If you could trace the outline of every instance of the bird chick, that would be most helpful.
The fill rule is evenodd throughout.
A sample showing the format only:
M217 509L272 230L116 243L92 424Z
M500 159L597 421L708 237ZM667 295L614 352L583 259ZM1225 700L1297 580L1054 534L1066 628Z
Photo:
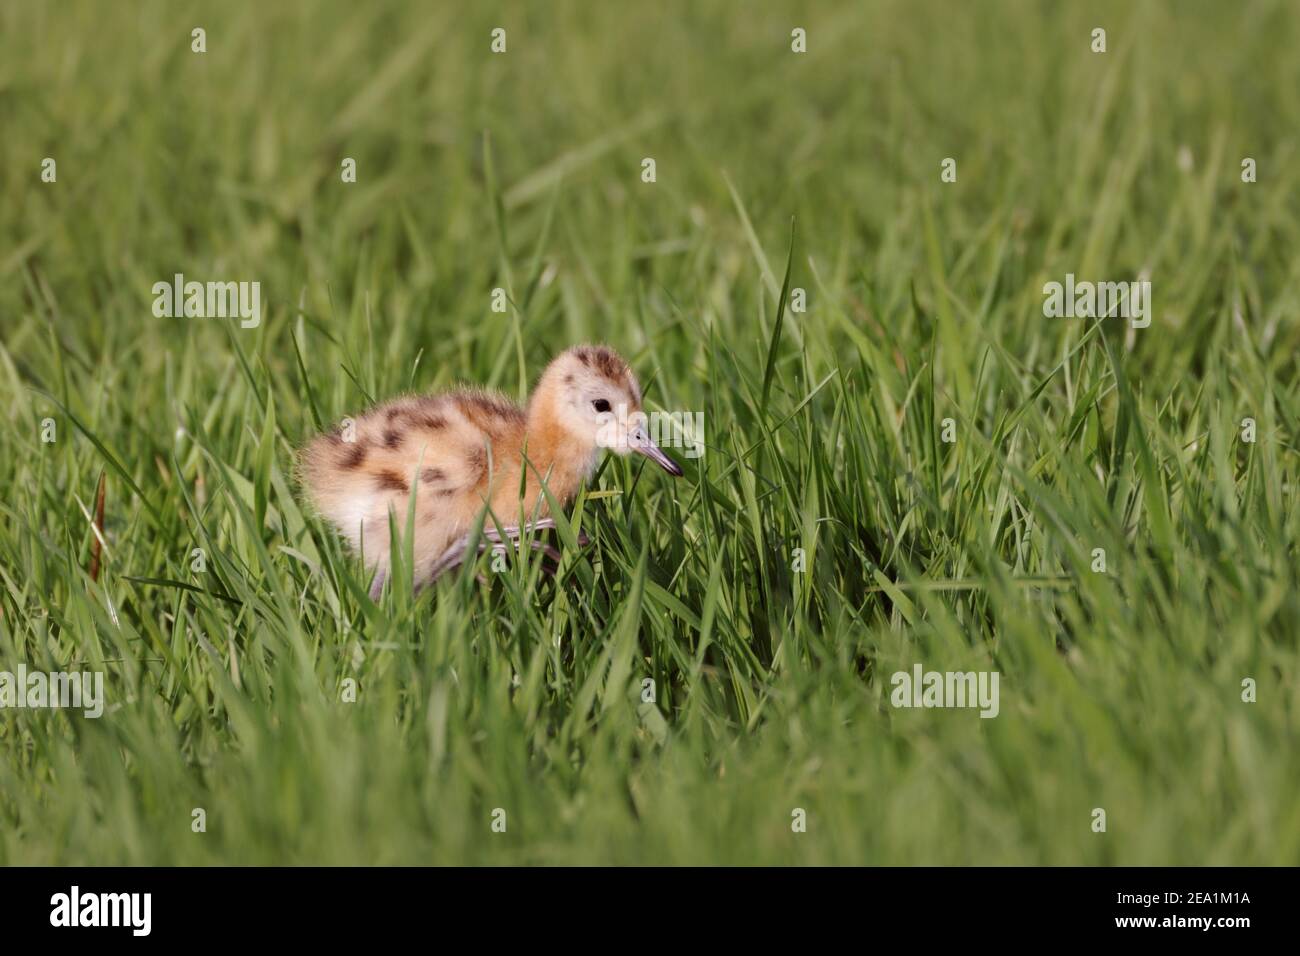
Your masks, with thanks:
M405 396L380 405L363 414L346 430L337 428L311 440L300 453L299 474L312 502L376 573L372 593L376 596L390 572L390 528L404 536L411 495L416 497L413 532L414 585L428 584L447 565L444 556L475 526L485 506L500 522L532 522L549 515L542 483L558 503L568 504L594 469L601 447L623 455L635 450L677 477L683 471L652 442L645 428L638 382L630 367L615 351L603 346L577 346L559 354L544 371L525 409L496 392L466 388L430 396Z

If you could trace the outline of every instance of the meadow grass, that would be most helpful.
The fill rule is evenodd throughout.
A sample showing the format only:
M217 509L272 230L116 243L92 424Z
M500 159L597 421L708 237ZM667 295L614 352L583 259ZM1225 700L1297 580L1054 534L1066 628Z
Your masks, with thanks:
M108 709L99 721L52 709L0 711L0 863L305 863L1300 864L1297 444L1300 13L1293 3L365 4L341 3L5 3L0 14L0 668L104 670ZM559 532L564 563L554 580L530 557L493 574L487 558L414 597L398 587L371 603L363 566L306 507L293 475L294 450L319 428L398 392L482 382L520 398L557 350L592 339L620 349L646 384L648 408L703 410L708 450L676 482L640 460L608 459ZM1153 324L1044 318L1042 286L1064 277L1152 280ZM998 670L1001 713L892 708L889 675L921 663L929 670ZM153 317L151 284L186 278L262 282L263 323ZM105 480L103 567L91 580L96 487ZM782 308L785 284L806 291L806 312ZM808 53L790 52L793 27L808 30ZM1108 29L1107 53L1090 52L1093 27ZM496 26L507 28L507 53L488 52ZM42 158L57 159L57 183L40 182ZM1258 182L1241 182L1241 158L1258 161ZM508 313L489 310L494 287L508 291ZM341 182L342 158L356 158L357 183ZM957 159L957 182L939 181L945 157ZM655 158L657 182L641 182L642 158Z

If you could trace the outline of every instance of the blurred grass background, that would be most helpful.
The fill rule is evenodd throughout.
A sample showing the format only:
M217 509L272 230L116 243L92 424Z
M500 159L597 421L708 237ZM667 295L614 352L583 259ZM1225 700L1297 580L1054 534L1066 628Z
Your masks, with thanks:
M109 709L98 722L56 711L0 712L0 863L750 863L1291 864L1300 863L1300 679L1296 488L1300 13L1293 2L1194 3L241 3L2 3L0 26L0 668L104 669ZM367 601L365 572L302 505L292 479L293 450L318 427L394 393L474 380L521 396L552 354L582 340L605 340L633 361L654 408L704 410L709 451L676 483L627 461L608 462L570 517L594 538L553 582L524 560L482 585L472 570L425 593ZM1041 288L1071 271L1082 279L1151 278L1156 311L1150 329L1043 318ZM217 320L154 318L150 287L179 271L191 280L260 280L265 318L256 330ZM889 674L919 662L931 670L999 670L1001 714L891 708ZM90 580L93 498L106 474L104 570ZM807 291L808 311L776 320L794 220L790 283ZM509 290L510 314L489 311L494 286ZM790 52L792 28L807 29L808 53ZM489 53L494 27L507 29L507 53ZM957 159L957 183L939 182L943 158ZM57 183L40 182L42 158L57 159ZM1096 26L1108 29L1106 54L1089 51ZM343 157L356 158L357 183L340 182ZM1258 161L1258 183L1240 181L1245 156ZM657 183L640 182L642 158L656 159ZM193 28L207 30L207 53L190 52ZM1239 440L1244 417L1257 420L1258 442ZM943 418L955 419L957 442L938 440Z

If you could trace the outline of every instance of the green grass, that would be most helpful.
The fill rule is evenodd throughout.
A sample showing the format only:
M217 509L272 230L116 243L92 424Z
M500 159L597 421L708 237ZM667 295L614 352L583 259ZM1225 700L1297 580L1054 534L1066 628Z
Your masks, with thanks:
M109 708L100 721L58 711L0 711L0 863L729 863L1300 864L1300 561L1297 551L1300 10L1292 3L981 3L359 4L343 3L12 3L0 8L0 668L103 669ZM558 581L519 559L495 575L484 561L424 592L367 600L365 570L306 508L292 476L293 452L318 426L402 391L478 381L521 396L552 354L581 340L605 340L633 360L654 408L703 410L709 450L679 479L612 459L568 515L593 541L567 552ZM1131 278L1147 270L1156 319L1146 328L1042 317L1044 281ZM931 670L999 670L1001 714L891 708L889 674L919 662ZM153 317L151 285L173 276L262 282L263 325ZM106 474L104 570L91 581L92 514L99 475ZM777 317L786 262L808 310ZM508 289L512 312L489 311L493 287ZM508 53L487 52L494 26L508 29ZM1108 28L1108 53L1089 52L1092 27ZM808 29L809 53L790 53L792 27ZM207 28L207 54L189 52L193 27ZM1258 183L1240 182L1243 156L1258 160ZM357 159L358 183L340 182L342 157ZM958 182L940 183L942 158L957 158ZM39 181L43 157L57 158L57 183ZM658 182L639 181L645 156L656 158ZM791 832L793 808L807 810L807 833Z

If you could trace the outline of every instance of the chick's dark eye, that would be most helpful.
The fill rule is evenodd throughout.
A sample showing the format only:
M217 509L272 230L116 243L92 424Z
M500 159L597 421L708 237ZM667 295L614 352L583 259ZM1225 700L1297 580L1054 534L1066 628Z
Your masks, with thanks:
M604 399L596 399L592 404L595 411L599 413L610 411L610 405L608 401Z

